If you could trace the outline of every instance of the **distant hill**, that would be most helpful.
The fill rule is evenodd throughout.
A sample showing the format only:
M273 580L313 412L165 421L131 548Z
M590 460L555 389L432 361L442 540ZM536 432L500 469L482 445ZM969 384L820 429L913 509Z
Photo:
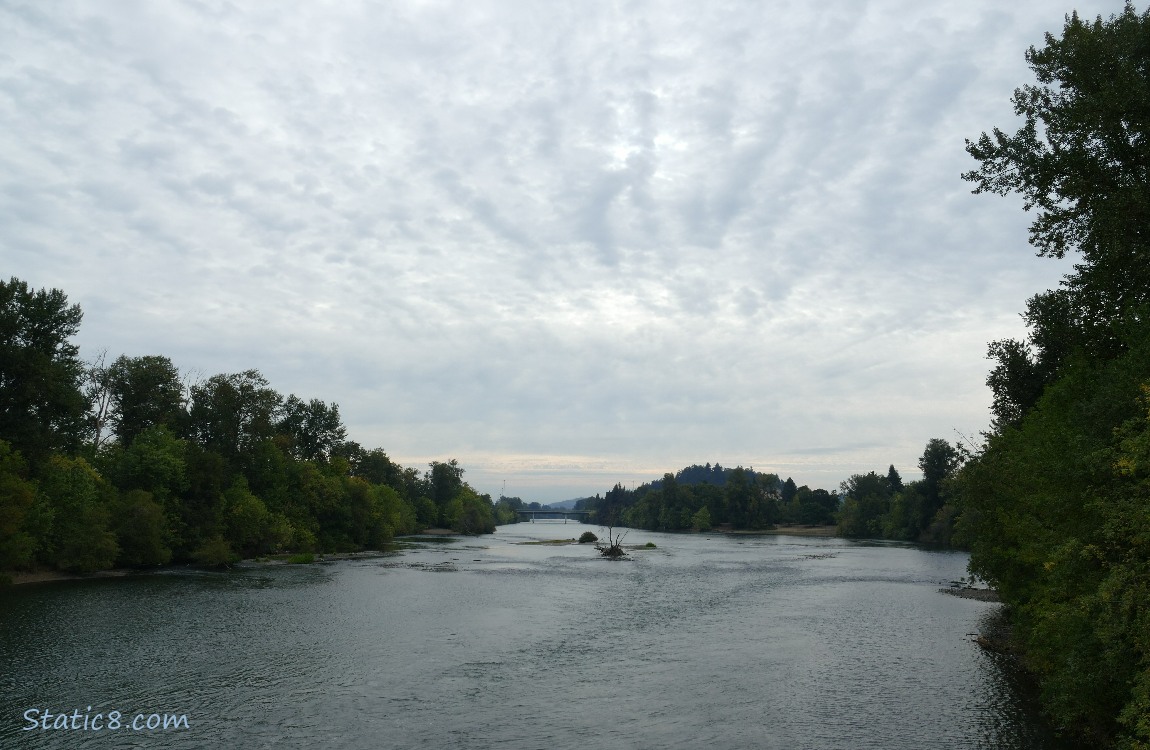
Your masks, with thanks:
M575 509L576 503L584 498L576 498L543 505L543 508L554 510L570 510Z

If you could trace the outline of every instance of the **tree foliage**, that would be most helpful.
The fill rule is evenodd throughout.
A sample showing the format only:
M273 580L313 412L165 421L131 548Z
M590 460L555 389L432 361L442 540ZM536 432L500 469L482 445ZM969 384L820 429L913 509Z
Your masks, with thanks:
M578 500L575 508L594 511L593 521L605 525L620 525L662 531L706 530L720 524L737 529L771 529L779 522L817 525L834 524L838 507L838 496L827 491L795 486L793 480L782 481L777 475L756 472L742 467L725 468L717 464L693 465L631 490L618 483L606 495ZM791 492L790 503L782 503L783 491Z
M961 472L959 486L966 508L959 522L959 531L971 541L971 571L994 585L1015 612L1016 630L1029 664L1042 678L1046 706L1060 723L1089 731L1098 743L1123 732L1150 742L1148 728L1134 717L1146 715L1150 681L1150 493L1150 335L1121 358L1107 362L1082 363L1051 386L1021 424L992 435L983 451Z
M79 305L69 305L65 294L57 289L35 291L24 281L13 278L6 282L0 281L0 436L36 468L54 451L71 451L77 448L86 430L86 401L82 391L84 370L77 348L71 340L78 330L82 315Z
M996 128L967 145L967 150L981 165L963 176L977 185L975 192L1023 195L1026 210L1038 209L1030 231L1031 241L1041 255L1059 258L1074 250L1082 255L1078 276L1069 287L1087 295L1079 302L1109 300L1108 310L1122 309L1135 301L1145 301L1150 288L1150 267L1132 267L1130 261L1145 256L1150 228L1150 194L1147 177L1147 154L1150 123L1150 80L1146 74L1150 59L1150 12L1138 14L1129 2L1122 13L1108 20L1082 21L1075 12L1067 19L1061 39L1048 32L1044 48L1030 47L1025 56L1038 81L1018 88L1013 97L1015 112L1023 118L1023 125L1011 136ZM1097 313L1103 310L1089 305L1081 309Z
M0 570L23 569L31 565L38 544L31 516L36 503L36 486L27 479L26 463L7 441L0 440Z
M342 424L337 403L329 405L317 398L306 402L291 394L279 409L280 417L276 431L289 439L289 451L293 457L303 460L326 460L346 439L346 429Z
M85 370L72 341L82 315L59 290L35 292L16 279L0 285L0 547L0 570L51 568L85 573L117 565L152 566L174 561L226 566L240 557L282 552L347 551L382 548L393 536L440 523L473 535L492 531L497 516L490 496L477 494L463 479L463 470L455 459L433 462L426 473L394 463L382 449L367 450L347 439L337 405L291 395L285 400L257 370L215 375L187 389L177 367L164 356L120 357L106 367L102 355Z
M152 427L164 426L175 433L181 430L184 412L184 398L183 385L178 371L169 358L161 356L145 356L131 358L121 355L108 369L106 377L110 404L110 422L120 445L130 445L138 434Z
M257 443L273 436L277 412L282 398L257 370L249 370L241 373L216 375L192 387L189 415L190 434L197 442L231 460L250 452Z
M994 341L989 354L996 363L987 381L994 394L994 422L984 447L965 465L956 482L957 536L971 546L971 570L994 585L1014 613L1015 631L1029 666L1040 676L1045 707L1062 725L1082 730L1095 746L1150 747L1150 544L1150 489L1147 478L1147 394L1150 378L1150 11L1139 14L1129 2L1118 16L1087 22L1071 14L1060 38L1048 33L1044 47L1026 52L1037 81L1014 92L1015 110L1024 123L1012 136L997 129L966 145L980 166L963 176L976 184L975 192L1018 193L1037 214L1029 233L1039 255L1060 258L1073 252L1077 261L1058 289L1036 295L1026 304L1027 341Z
M1060 372L1069 355L1080 351L1084 356L1106 359L1122 354L1127 327L1145 324L1150 297L1150 166L1150 12L1138 14L1131 3L1122 12L1108 20L1083 21L1075 13L1067 19L1061 38L1047 33L1045 47L1029 49L1025 56L1038 81L1016 89L1013 99L1016 114L1023 118L1023 125L1012 135L996 128L967 143L967 151L981 164L962 176L976 185L975 193L1021 194L1026 210L1037 210L1029 236L1039 255L1060 258L1074 252L1080 259L1060 289L1032 297L1024 317L1031 331L1027 342L1005 340L992 343L988 354L998 363L987 382L995 392L995 416L999 425L1016 423Z

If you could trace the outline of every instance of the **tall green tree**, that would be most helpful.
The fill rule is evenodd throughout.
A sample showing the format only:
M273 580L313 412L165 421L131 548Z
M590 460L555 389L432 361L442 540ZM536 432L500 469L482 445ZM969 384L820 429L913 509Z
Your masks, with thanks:
M456 459L451 459L446 462L435 461L429 464L429 471L425 474L430 496L438 510L440 517L435 521L439 523L448 523L444 513L449 503L458 496L464 486L463 476L464 471Z
M240 373L216 375L191 388L191 407L189 411L190 433L200 445L218 453L230 461L236 461L242 453L249 452L257 442L274 437L276 419L282 398L257 370L250 370Z
M35 469L54 451L71 451L78 447L86 429L86 400L82 391L85 368L78 354L78 347L70 341L78 331L82 316L79 305L69 305L65 294L57 289L35 291L20 279L12 278L6 282L0 281L0 438L9 442Z
M983 449L963 469L956 480L962 511L956 534L971 545L971 569L996 586L1013 615L1016 637L1041 682L1045 708L1060 724L1082 730L1096 747L1150 748L1150 595L1146 539L1148 494L1145 478L1145 406L1137 400L1150 379L1150 10L1139 14L1129 2L1120 14L1091 22L1070 15L1059 38L1049 33L1042 48L1031 48L1025 56L1038 81L1014 92L1014 107L1024 123L1012 136L997 129L966 145L980 166L964 175L981 192L1021 195L1036 216L1029 235L1040 256L1060 258L1073 253L1077 261L1058 289L1034 296L1026 305L1027 340L992 342L989 353L996 363L987 381L994 393L994 426Z
M276 427L281 434L288 436L291 455L302 460L326 460L346 438L346 429L342 423L337 403L329 405L318 398L305 402L292 393L280 407L280 418Z
M1037 212L1030 229L1030 240L1040 256L1059 258L1075 252L1080 259L1059 290L1041 294L1029 301L1025 318L1032 332L1026 342L1007 340L992 343L989 355L998 363L987 382L995 392L995 414L998 424L1013 424L1038 401L1042 388L1051 383L1070 353L1079 352L1092 357L1111 358L1124 352L1127 326L1145 322L1150 298L1150 176L1150 44L1150 11L1139 14L1129 2L1121 13L1106 20L1084 21L1075 14L1068 17L1061 38L1047 33L1044 48L1030 47L1025 56L1038 81L1015 90L1013 107L1024 123L1013 135L996 128L967 143L967 150L981 165L962 176L976 185L974 193L1021 194L1025 209Z
M183 384L178 370L168 357L155 355L135 357L120 356L108 369L106 376L110 404L109 421L119 443L127 447L144 430L161 425L176 433L180 433L185 416Z
M887 479L893 492L899 492L903 490L904 486L903 482L899 473L892 463L888 468Z
M943 490L944 482L953 476L963 462L964 456L959 450L943 439L935 438L928 442L917 464L924 475L920 488L923 499L918 526L920 530L928 527L932 520L944 503Z
M839 523L839 535L849 537L883 537L883 528L884 516L889 512L892 493L888 478L872 471L866 474L855 474L842 483L840 489L843 500Z

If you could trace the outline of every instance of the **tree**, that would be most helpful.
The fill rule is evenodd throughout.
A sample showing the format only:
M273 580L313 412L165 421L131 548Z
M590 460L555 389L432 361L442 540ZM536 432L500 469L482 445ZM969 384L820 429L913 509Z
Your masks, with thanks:
M112 434L106 430L108 421L111 417L112 404L109 383L109 368L106 364L106 350L102 350L93 361L85 367L83 393L89 409L89 424L88 433L95 453L99 452Z
M293 394L287 398L280 409L281 417L276 426L277 431L288 436L290 440L290 452L296 458L302 460L327 460L337 447L341 445L346 437L346 430L341 421L337 404L328 405L320 399L312 399L306 403Z
M26 476L26 464L18 452L13 451L6 441L0 440L0 570L20 569L31 565L38 543L28 521L36 502L36 487Z
M1074 13L1067 18L1061 39L1047 33L1043 49L1030 48L1025 56L1038 81L1014 91L1014 109L1024 123L1012 136L996 128L967 145L967 150L981 165L962 176L976 185L974 193L1021 194L1025 210L1038 209L1030 230L1030 241L1040 256L1063 258L1068 252L1079 252L1081 260L1059 289L1033 297L1024 316L1031 330L1028 343L1007 340L991 343L989 355L998 362L988 381L995 393L995 415L999 425L1015 423L1035 402L1068 357L1076 352L1105 359L1117 356L1127 347L1125 331L1132 321L1145 323L1150 302L1150 128L1150 43L1150 11L1139 15L1129 2L1121 14L1087 24Z
M712 527L712 522L709 510L704 506L699 509L692 517L692 527L697 531L709 531Z
M249 370L241 373L217 375L191 388L192 403L189 412L190 432L198 443L232 461L236 461L242 453L248 452L257 442L273 437L276 413L282 397L269 386L268 382L257 370Z
M1150 337L1150 11L1138 15L1128 2L1120 14L1088 23L1071 14L1060 38L1048 33L1042 49L1031 48L1026 56L1038 83L1018 88L1012 100L1024 124L1013 136L996 129L966 147L981 166L964 175L981 192L1023 195L1025 210L1038 209L1029 236L1039 255L1057 258L1076 252L1079 260L1057 289L1033 296L1026 305L1027 340L992 342L989 354L997 363L987 380L994 392L994 430L954 481L960 515L954 535L971 545L970 569L996 587L1011 614L1014 638L1041 684L1044 708L1059 724L1082 731L1093 746L1150 747L1150 541L1147 537L1148 464Z
M86 401L82 392L84 366L78 355L78 349L70 340L77 332L83 314L78 305L69 305L65 294L58 289L34 291L24 282L12 277L8 282L0 282L0 438L5 440L27 460L34 471L52 451L70 451L78 447L85 430Z
M883 518L890 510L891 490L887 478L872 471L865 475L855 474L841 484L840 490L844 499L839 522L839 534L848 537L881 537L883 533Z
M903 490L904 486L900 475L892 463L888 468L887 479L892 491L899 492Z
M185 466L185 445L164 426L158 425L139 433L129 446L110 451L102 466L107 466L106 473L121 490L145 490L161 502L178 495L187 485Z
M616 535L612 526L606 526L606 541L600 541L595 544L595 548L602 556L612 560L621 560L626 558L626 552L622 545L622 542L626 535L626 530Z
M730 520L736 528L748 528L752 522L750 515L751 507L751 490L746 471L741 467L737 467L731 472L726 485L726 500Z
M622 523L624 511L627 505L628 492L621 483L616 483L597 504L595 512L595 519L600 526L606 530L607 538L606 544L600 543L595 546L605 556L612 558L620 557L623 553L621 542L622 536L614 535L614 528Z
M989 437L986 448L963 468L957 480L965 508L957 527L971 543L970 570L994 586L1011 608L1015 637L1025 650L1027 664L1041 679L1045 707L1060 723L1105 737L1121 732L1150 743L1150 726L1137 724L1150 708L1150 526L1146 523L1150 494L1150 333L1145 331L1142 342L1121 358L1074 368L1053 384L1019 426Z
M162 425L175 432L179 431L184 415L183 385L178 370L166 356L151 355L138 357L121 356L107 369L106 378L110 410L109 419L120 445L129 446L138 434L149 428Z
M41 489L50 506L51 524L45 551L48 560L61 570L88 573L113 566L120 552L115 535L108 529L111 520L107 499L113 494L95 470L83 459L53 455L44 467Z
M444 512L448 504L457 497L464 487L464 483L462 478L464 471L455 458L445 462L431 462L426 477L429 487L431 499L439 510L440 518L435 522L447 522Z
M936 438L929 440L917 465L923 473L921 485L923 504L919 521L919 529L926 529L943 504L942 490L944 481L953 476L963 462L963 455L945 440Z
M834 524L834 514L837 509L837 497L823 489L812 490L805 485L798 488L796 496L797 512L797 519L799 523L810 525Z
M245 479L241 477L236 480L223 495L226 532L225 537L231 547L242 555L264 552L269 545L271 517L263 501L252 493Z
M445 511L445 515L449 528L463 534L475 535L494 532L495 528L492 505L489 497L479 495L469 487L465 485L456 496L449 502Z
M168 523L161 505L155 502L150 493L142 490L134 490L125 494L117 506L113 521L120 550L120 563L131 566L163 565L170 561L172 553L168 545Z
M403 467L393 462L382 448L376 448L368 452L354 442L344 442L337 451L348 456L351 467L352 475L360 477L374 484L382 484L387 485L398 491L403 492L405 488L403 473Z
M509 497L501 495L495 505L495 519L497 525L513 524L518 522L518 510L523 507L523 502L521 498L517 497Z

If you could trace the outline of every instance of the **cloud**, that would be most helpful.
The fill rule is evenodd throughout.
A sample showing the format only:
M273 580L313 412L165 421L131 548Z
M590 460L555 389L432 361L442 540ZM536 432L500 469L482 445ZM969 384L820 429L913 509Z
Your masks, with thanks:
M204 374L258 368L282 391L339 402L353 438L415 462L456 455L486 492L509 478L548 500L601 490L608 476L668 471L696 461L744 462L832 488L848 474L896 464L907 476L927 439L986 424L985 341L1018 334L1024 298L1056 283L1064 267L1032 259L1018 202L971 195L957 175L970 167L962 140L1011 121L1009 92L1029 78L1021 53L1063 20L1037 0L1017 4L838 0L813 6L773 2L700 6L683 3L348 3L300 6L161 1L106 8L75 2L0 7L0 128L0 239L6 271L39 286L60 286L87 311L80 339L85 352L161 353ZM1115 10L1096 1L1079 9L1085 15Z

